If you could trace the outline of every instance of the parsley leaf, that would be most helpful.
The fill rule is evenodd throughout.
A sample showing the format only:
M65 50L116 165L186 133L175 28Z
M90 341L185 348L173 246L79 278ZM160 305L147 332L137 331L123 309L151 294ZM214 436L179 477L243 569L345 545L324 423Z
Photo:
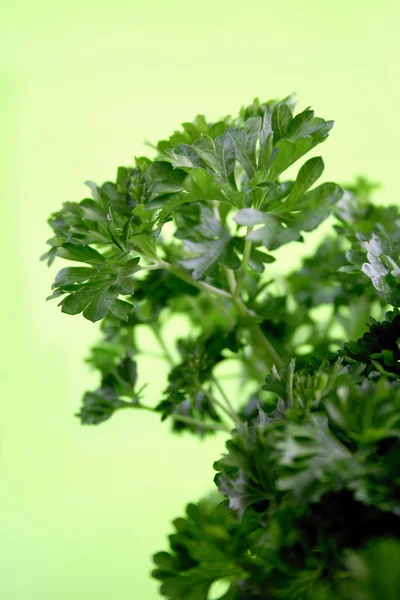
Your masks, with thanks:
M71 261L56 274L50 298L59 298L62 313L79 314L99 325L101 336L86 361L99 375L98 387L85 393L78 416L83 424L100 424L124 408L152 411L171 424L172 432L202 436L222 431L226 437L226 453L215 462L217 498L190 504L184 517L175 520L168 551L156 554L154 577L160 581L161 593L172 600L209 600L219 594L220 600L351 600L393 600L399 596L400 482L400 313L400 214L398 206L381 206L372 200L377 186L361 176L348 186L322 181L324 159L308 154L328 138L334 122L316 116L309 106L297 113L294 96L262 102L257 98L234 115L211 121L201 114L153 146L154 158L136 157L132 166L119 167L114 181L86 183L92 195L78 202L66 202L48 220L53 233L43 258L51 266L56 260ZM293 242L303 242L327 217L331 230L294 272L268 266L279 258L278 248ZM161 400L147 405L137 369L142 355L163 362L169 368ZM141 343L146 331L158 345L157 352ZM180 339L173 318L185 323L185 336ZM296 173L292 167L302 159Z

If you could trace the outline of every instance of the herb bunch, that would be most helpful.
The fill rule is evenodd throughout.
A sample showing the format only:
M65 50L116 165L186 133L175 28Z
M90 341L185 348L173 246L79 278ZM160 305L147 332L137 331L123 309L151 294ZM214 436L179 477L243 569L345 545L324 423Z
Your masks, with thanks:
M171 424L172 431L202 436L223 432L227 437L226 454L215 463L217 494L188 506L186 516L175 520L169 550L156 554L154 575L161 583L160 593L172 600L211 600L221 584L220 600L294 599L333 600L394 600L400 597L400 310L400 214L397 206L378 206L371 201L376 186L362 178L348 186L319 181L325 168L322 157L306 155L326 140L334 123L316 116L310 108L294 114L295 102L290 96L281 101L255 102L240 110L238 117L209 122L201 114L152 148L155 158L136 157L134 167L119 167L116 182L88 183L92 196L79 202L67 202L48 219L54 233L44 257L50 266L57 257L79 264L58 271L50 298L58 299L62 312L100 323L102 339L91 351L88 361L99 373L99 387L85 393L79 415L83 424L100 424L121 409L149 410ZM163 396L154 405L138 385L137 357L142 353L139 330L150 328L170 369ZM276 270L280 247L290 243L294 251L326 219L331 227L323 242L306 257L298 270L287 273ZM187 317L188 336L172 340L165 336L165 324L177 313ZM233 363L232 375L240 384L233 395L217 372L227 360Z

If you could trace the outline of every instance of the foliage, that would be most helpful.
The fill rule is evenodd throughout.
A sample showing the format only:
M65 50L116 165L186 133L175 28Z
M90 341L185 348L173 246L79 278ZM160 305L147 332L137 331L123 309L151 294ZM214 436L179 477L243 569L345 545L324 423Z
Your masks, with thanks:
M154 575L161 583L161 593L172 600L211 600L219 584L224 585L221 600L293 599L302 600L393 600L400 597L400 311L400 214L397 206L378 206L372 199L376 186L362 177L346 187L320 180L324 169L323 159L311 152L327 139L334 123L318 117L308 108L296 114L293 97L261 103L258 99L234 116L209 123L202 114L153 147L154 158L136 157L134 167L119 167L115 182L87 183L93 197L66 203L48 219L54 233L44 258L50 265L59 258L79 264L62 268L56 276L51 297L58 299L62 312L99 322L102 338L91 351L87 362L99 373L99 387L85 393L79 415L83 424L98 424L125 408L150 411L169 421L174 432L201 436L222 431L227 438L225 454L215 462L217 495L188 506L186 516L175 520L169 550L156 554ZM151 331L170 370L161 397L148 405L145 388L138 385L143 328ZM277 271L278 249L289 243L295 253L319 225L329 217L331 231L294 272ZM187 318L187 335L179 338L166 334L168 322L177 314ZM228 390L219 372L229 360L236 393Z

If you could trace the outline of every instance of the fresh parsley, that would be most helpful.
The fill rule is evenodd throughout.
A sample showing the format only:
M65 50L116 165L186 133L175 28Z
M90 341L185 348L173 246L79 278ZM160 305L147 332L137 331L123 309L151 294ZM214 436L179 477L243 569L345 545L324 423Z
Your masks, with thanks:
M50 266L58 258L74 263L58 271L50 298L58 299L62 312L100 323L101 339L92 349L87 361L100 375L97 389L85 392L78 416L83 424L99 424L123 409L148 410L170 423L173 432L201 436L221 432L227 436L226 453L215 462L215 494L187 507L186 516L175 520L168 550L154 555L154 577L160 581L160 592L171 600L209 600L218 583L225 585L221 600L383 600L398 600L400 594L400 208L373 204L375 185L362 178L347 186L322 181L324 161L312 152L328 138L334 122L316 116L309 107L297 113L293 97L243 106L237 117L227 116L213 123L201 115L152 147L154 158L136 157L134 166L119 168L115 182L87 183L91 196L79 202L67 202L48 219L53 232L45 258ZM149 398L144 387L138 387L138 358L142 351L139 329L145 327L152 331L170 371L161 398ZM315 251L306 255L299 269L272 276L269 265L277 260L276 250L290 242L294 250L328 217L332 230ZM165 335L165 324L174 315L185 315L190 325L186 336L175 340ZM237 392L232 394L219 374L220 366L230 361Z

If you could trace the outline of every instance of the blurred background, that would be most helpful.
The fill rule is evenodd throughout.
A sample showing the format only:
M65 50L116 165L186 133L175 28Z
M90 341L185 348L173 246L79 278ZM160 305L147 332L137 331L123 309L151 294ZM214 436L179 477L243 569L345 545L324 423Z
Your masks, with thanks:
M130 165L133 157L148 152L142 141L164 139L181 123L203 112L211 119L234 112L257 96L262 100L298 92L299 109L312 105L320 116L337 122L322 152L326 165L325 178L344 183L361 173L384 184L378 196L382 201L397 202L397 173L400 40L398 34L400 4L395 0L336 0L330 3L319 0L260 0L240 3L235 0L112 1L70 0L65 3L13 0L0 8L1 231L2 401L0 424L0 597L5 600L152 600L159 597L156 583L150 579L151 553L164 548L171 521L190 502L212 490L213 462L223 450L224 436L201 442L188 436L174 437L154 415L127 410L99 427L82 427L74 416L84 390L97 384L84 359L98 327L80 317L62 316L55 302L44 302L57 269L49 270L39 260L50 232L45 219L64 202L88 196L83 181L90 179L100 183L115 176L118 165ZM165 386L165 367L150 361L142 363L141 382L150 381L149 392L154 399Z

